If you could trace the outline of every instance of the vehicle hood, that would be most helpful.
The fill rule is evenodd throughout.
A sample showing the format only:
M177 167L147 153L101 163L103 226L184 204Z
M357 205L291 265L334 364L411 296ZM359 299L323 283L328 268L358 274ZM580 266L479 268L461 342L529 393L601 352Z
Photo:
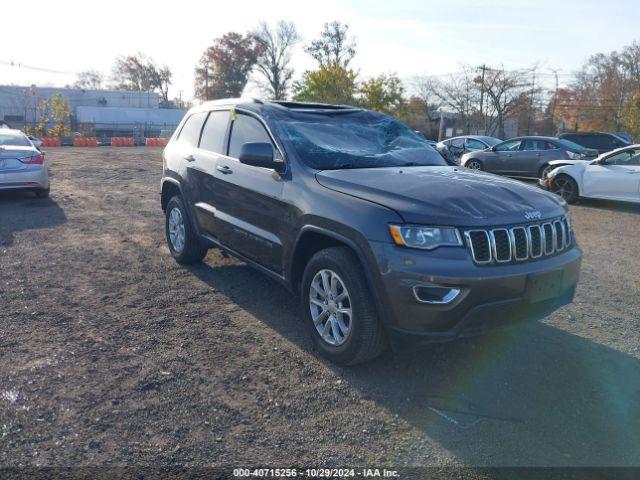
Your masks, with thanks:
M480 226L522 223L528 221L524 214L531 218L529 212L540 212L542 219L562 215L565 211L565 202L558 197L518 181L508 179L484 172L446 166L439 167L397 167L319 171L316 175L317 181L324 187L379 204L394 210L408 223L453 226Z
M548 161L549 165L585 165L589 164L592 160L593 159L587 159L583 160L558 160Z

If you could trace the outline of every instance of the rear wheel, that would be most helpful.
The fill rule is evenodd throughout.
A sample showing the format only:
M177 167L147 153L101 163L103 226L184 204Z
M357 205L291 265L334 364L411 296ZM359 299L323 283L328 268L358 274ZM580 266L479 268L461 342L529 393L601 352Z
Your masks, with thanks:
M167 243L171 254L178 263L185 264L200 262L207 255L207 248L202 245L191 225L187 216L183 201L180 196L174 196L169 201L166 208L166 223L165 221Z
M474 170L483 170L483 167L481 163L477 160L469 160L465 165L466 168Z
M39 189L34 192L37 198L43 198L41 199L48 198L50 194L50 188L45 188L47 189Z
M321 354L336 364L352 365L368 361L376 357L384 350L386 343L383 330L378 318L373 297L369 289L360 263L351 250L345 247L323 249L314 255L306 266L303 277L301 298L304 320L310 330L314 342Z
M564 199L568 203L573 203L577 200L579 192L578 190L578 186L574 179L567 175L558 175L553 179L550 190L552 192Z

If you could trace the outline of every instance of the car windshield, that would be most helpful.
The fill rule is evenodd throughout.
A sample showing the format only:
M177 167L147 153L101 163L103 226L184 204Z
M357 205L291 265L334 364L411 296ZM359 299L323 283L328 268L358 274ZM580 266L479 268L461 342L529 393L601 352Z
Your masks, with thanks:
M392 117L365 111L329 115L323 114L296 114L277 121L284 137L288 140L304 163L313 168L320 170L401 166L442 166L447 165L438 152L430 146L429 142Z
M558 142L559 143L566 148L571 148L569 149L575 150L582 151L586 148L582 146L569 140L563 139L559 139Z
M20 134L6 133L0 133L0 146L15 146L28 147L32 145L26 136Z

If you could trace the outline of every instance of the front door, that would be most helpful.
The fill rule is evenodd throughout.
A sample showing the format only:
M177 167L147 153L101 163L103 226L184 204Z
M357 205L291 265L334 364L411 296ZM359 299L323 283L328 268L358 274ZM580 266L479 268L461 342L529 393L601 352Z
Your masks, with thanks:
M275 170L242 164L238 159L241 147L244 143L267 142L274 145L274 155L281 155L262 122L256 116L237 112L231 126L228 149L228 156L220 157L215 172L216 224L219 239L224 245L279 274L284 273L283 260L282 229L288 210L282 199L284 180Z
M588 165L585 172L583 182L584 196L636 201L640 201L640 148L629 148L604 158L597 164Z
M518 154L521 143L521 139L512 139L514 140L509 140L495 146L493 154L491 155L490 164L486 166L488 171L503 174L512 175L514 170L514 156Z

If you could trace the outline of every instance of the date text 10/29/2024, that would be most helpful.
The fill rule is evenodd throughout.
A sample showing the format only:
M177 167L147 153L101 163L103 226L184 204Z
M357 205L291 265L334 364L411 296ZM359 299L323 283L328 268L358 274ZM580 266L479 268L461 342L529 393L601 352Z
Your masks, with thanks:
M246 468L237 468L233 470L233 476L238 478L247 477L262 478L293 477L318 478L399 478L399 473L395 470L372 468L353 469L353 468L334 469L324 468L308 468L304 469L290 468L256 468L252 469Z

